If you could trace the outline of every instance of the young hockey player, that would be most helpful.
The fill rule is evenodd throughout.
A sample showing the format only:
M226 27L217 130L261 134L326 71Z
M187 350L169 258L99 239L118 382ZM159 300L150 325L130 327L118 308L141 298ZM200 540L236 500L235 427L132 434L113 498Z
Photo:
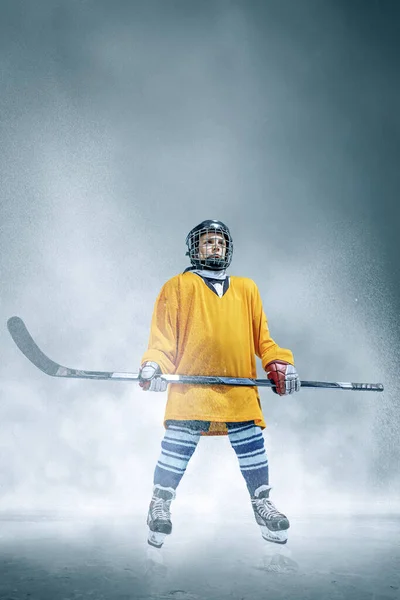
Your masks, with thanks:
M159 377L162 373L257 378L255 355L261 359L262 365L273 384L273 391L280 395L290 394L300 389L300 382L290 350L279 347L271 337L257 286L252 280L225 274L232 260L233 241L228 227L219 221L206 220L191 230L186 239L191 266L164 284L156 301L152 319L148 348L143 357L139 373L143 390L166 391L167 383ZM159 548L172 530L170 507L178 485L202 435L227 435L239 461L239 466L248 488L255 517L264 539L281 544L286 543L289 519L274 506L269 496L270 492L268 464L262 431L265 424L256 387L211 386L170 384L164 420L166 430L154 475L154 486L147 519L149 529L148 544Z

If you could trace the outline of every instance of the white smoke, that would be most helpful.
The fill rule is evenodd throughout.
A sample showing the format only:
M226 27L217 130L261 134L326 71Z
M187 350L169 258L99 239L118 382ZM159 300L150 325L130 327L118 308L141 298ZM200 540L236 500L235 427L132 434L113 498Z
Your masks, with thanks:
M319 176L308 171L291 150L277 144L276 120L263 130L265 115L287 115L288 80L272 67L267 89L260 89L256 48L252 46L251 28L243 12L221 2L211 28L170 23L166 28L145 11L133 28L115 15L111 22L100 12L81 40L67 27L64 33L65 52L75 60L73 72L59 72L49 57L51 85L43 73L29 83L26 99L18 95L18 106L25 107L16 129L8 134L10 178L4 187L9 209L3 222L4 271L3 324L12 313L22 316L42 349L58 362L84 369L136 371L146 346L153 303L163 282L186 267L184 240L188 230L205 218L219 218L229 224L236 244L231 274L252 277L259 286L273 336L279 344L292 349L302 379L383 381L388 389L384 399L362 393L304 390L294 398L280 399L262 390L262 401L268 424L266 435L275 500L295 513L312 504L316 510L362 511L368 490L379 485L379 456L388 458L387 435L397 435L386 415L396 413L396 383L392 375L394 343L390 336L390 308L383 292L381 250L367 238L354 238L335 208L334 194L321 195ZM0 340L3 348L1 422L3 490L0 509L44 509L98 512L114 510L145 515L163 431L164 395L143 393L133 385L123 383L59 381L40 374L20 355L3 327ZM223 518L227 495L232 512L248 518L247 494L229 441L219 439L202 439L178 492L176 511L182 520L196 514ZM391 500L398 489L398 477L390 479ZM340 139L337 135L330 150L340 151ZM310 116L303 96L300 114ZM34 98L41 81L43 85L39 102ZM332 112L332 130L340 118Z

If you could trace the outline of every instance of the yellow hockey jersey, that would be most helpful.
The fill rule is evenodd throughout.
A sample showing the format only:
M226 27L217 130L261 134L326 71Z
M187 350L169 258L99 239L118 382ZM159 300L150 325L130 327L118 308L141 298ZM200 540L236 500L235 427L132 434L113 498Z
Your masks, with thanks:
M155 304L151 325L149 345L141 361L153 361L160 365L162 372L171 374L243 377L256 378L256 355L261 358L263 367L272 360L278 359L293 364L293 356L290 350L279 347L271 337L257 286L251 279L231 275L229 288L221 298L213 292L197 274L188 271L172 278L162 287ZM226 434L225 422L254 421L257 425L265 428L257 387L211 386L175 384L169 386L164 420L194 420L211 421L210 434Z

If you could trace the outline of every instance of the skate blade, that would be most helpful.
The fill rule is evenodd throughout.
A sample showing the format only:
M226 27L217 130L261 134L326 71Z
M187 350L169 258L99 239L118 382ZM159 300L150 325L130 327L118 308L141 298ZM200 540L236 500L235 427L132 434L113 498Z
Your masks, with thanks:
M264 526L260 527L262 533L262 537L267 541L279 544L286 544L288 539L288 534L287 530L275 531L270 530Z
M164 542L167 535L168 534L158 532L154 532L150 530L148 534L148 544L156 548L161 548Z

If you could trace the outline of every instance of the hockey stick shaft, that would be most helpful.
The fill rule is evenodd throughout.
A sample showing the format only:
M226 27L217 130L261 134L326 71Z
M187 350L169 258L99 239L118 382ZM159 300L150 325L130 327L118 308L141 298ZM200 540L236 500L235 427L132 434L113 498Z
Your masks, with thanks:
M42 352L33 339L22 320L18 317L11 317L7 323L8 329L14 341L22 353L39 369L46 374L51 376L69 378L140 382L138 373L77 370L60 365L49 358ZM272 382L268 379L259 379L232 377L164 374L160 376L169 383L174 383L196 385L215 385L272 387ZM318 381L301 381L301 387L308 388L341 389L359 391L370 391L381 392L384 388L383 384L379 383L322 382Z

